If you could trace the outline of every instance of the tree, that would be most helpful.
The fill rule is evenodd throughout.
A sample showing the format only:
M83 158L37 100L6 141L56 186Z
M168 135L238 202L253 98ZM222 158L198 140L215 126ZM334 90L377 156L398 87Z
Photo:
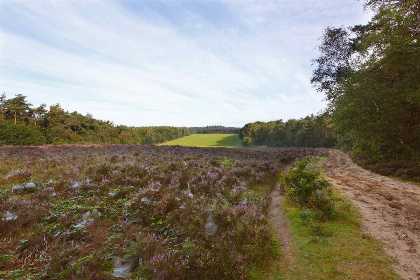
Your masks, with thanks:
M331 110L334 129L342 145L352 148L354 152L377 158L418 158L420 153L420 74L420 17L420 2L412 0L401 1L381 0L371 0L365 5L373 10L375 14L368 24L355 26L347 29L339 28L327 28L320 47L321 54L319 58L314 61L316 67L313 73L312 82L319 90L325 93Z
M34 125L36 126L38 121L38 123L45 118L45 114L47 113L46 104L44 103L38 107L34 109L34 121L35 119ZM45 125L41 124L42 127Z
M6 101L7 101L5 93L3 93L0 97L0 108L1 120L4 121L6 110Z
M19 94L14 97L14 98L10 99L5 102L5 106L8 114L9 114L13 117L15 126L17 123L17 119L22 117L24 116L28 116L28 112L30 108L31 104L26 101L26 97L20 94Z

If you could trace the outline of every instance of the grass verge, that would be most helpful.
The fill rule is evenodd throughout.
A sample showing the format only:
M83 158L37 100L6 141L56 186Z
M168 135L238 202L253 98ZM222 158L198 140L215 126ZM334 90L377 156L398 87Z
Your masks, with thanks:
M293 239L293 252L296 263L290 264L281 259L273 260L270 269L261 269L252 273L252 279L293 280L312 279L348 279L381 280L400 279L391 269L391 259L383 252L382 244L363 232L360 220L360 214L348 199L341 195L337 189L332 188L331 195L335 202L336 216L332 219L320 222L315 219L309 222L302 218L308 210L297 206L289 200L285 198L284 209L285 215L288 220Z

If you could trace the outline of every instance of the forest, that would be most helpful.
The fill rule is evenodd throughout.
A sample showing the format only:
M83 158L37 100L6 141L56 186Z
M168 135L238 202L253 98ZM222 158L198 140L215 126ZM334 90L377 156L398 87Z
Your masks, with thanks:
M325 94L331 116L332 128L340 146L350 150L356 154L375 159L419 160L420 150L420 40L420 2L416 0L390 1L370 0L364 5L374 11L374 16L367 24L348 27L330 27L325 30L319 49L321 55L313 61L314 69L311 81L318 91Z
M219 125L214 125L216 126L196 127L190 127L190 132L193 134L238 134L240 130L240 128L234 127L227 127Z
M266 122L247 123L240 131L239 135L245 146L258 145L273 147L333 147L337 141L332 132L329 113L325 113L315 116L311 115L300 119L291 119L285 122L281 120Z
M401 1L386 1L372 0L366 2L365 6L374 12L374 16L367 24L348 27L327 27L319 45L320 56L313 60L313 73L311 82L316 89L325 95L328 106L325 112L316 116L310 116L297 120L247 123L240 131L240 137L245 145L259 145L275 147L294 146L323 147L333 147L348 151L358 163L370 169L385 175L393 175L418 181L420 177L420 61L420 2L415 0Z
M84 115L77 112L70 112L66 111L58 104L50 106L49 110L44 103L38 107L34 107L27 101L25 96L19 95L8 99L4 93L0 98L0 146L7 145L32 145L55 144L154 144L161 143L189 135L190 131L189 128L183 127L180 128L167 126L153 127L131 127L120 125L115 125L109 121L96 120L91 114Z

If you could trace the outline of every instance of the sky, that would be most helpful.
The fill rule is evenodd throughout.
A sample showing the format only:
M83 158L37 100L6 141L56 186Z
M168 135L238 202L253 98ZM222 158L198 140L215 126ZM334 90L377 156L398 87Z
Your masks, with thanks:
M316 48L326 26L348 26L367 22L370 16L363 8L363 2L355 0L168 0L81 0L77 1L55 0L0 0L0 92L5 92L8 98L21 93L34 105L60 103L65 110L92 114L96 118L130 126L148 126L157 125L190 126L222 125L239 127L249 122L296 118L317 113L326 107L323 94L318 92L309 84L312 70L311 61L319 55Z

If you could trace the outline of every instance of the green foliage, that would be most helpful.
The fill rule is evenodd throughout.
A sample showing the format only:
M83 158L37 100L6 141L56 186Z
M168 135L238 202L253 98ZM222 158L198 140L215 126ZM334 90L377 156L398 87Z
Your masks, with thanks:
M116 126L111 122L94 119L91 114L83 115L77 112L67 112L58 104L51 106L48 111L45 104L41 104L38 108L33 108L26 100L26 96L18 95L11 99L7 99L5 94L0 96L0 128L2 133L0 137L0 145L30 145L53 144L155 144L164 142L186 136L190 134L190 129L183 127L171 127L167 126L157 127L136 127Z
M240 130L240 128L234 127L228 127L217 125L213 126L199 127L191 127L189 128L192 134L238 134Z
M399 159L419 159L420 153L420 75L420 6L419 0L395 1L369 0L365 6L372 9L374 16L367 25L358 25L347 29L343 28L327 28L320 47L321 56L314 61L316 66L312 79L318 90L324 92L332 110L332 119L335 131L341 146L351 149L357 154L376 159L394 158Z
M283 183L287 190L288 197L294 202L303 207L311 209L320 210L323 214L330 215L334 213L334 204L329 193L330 184L326 180L320 179L320 172L306 157L297 164L297 166L284 176ZM307 217L303 220L307 221Z
M43 134L38 127L23 124L19 124L15 125L14 123L10 122L0 122L0 146L9 145L40 145L45 144L46 140Z
M229 160L229 159L226 158L222 161L221 166L224 169L232 169L230 168L234 167L234 163Z
M286 123L281 120L269 122L258 122L246 124L241 130L239 134L244 146L260 145L272 147L333 147L336 142L335 138L331 132L330 116L327 112L316 116L309 116L298 120L294 119L290 119Z

